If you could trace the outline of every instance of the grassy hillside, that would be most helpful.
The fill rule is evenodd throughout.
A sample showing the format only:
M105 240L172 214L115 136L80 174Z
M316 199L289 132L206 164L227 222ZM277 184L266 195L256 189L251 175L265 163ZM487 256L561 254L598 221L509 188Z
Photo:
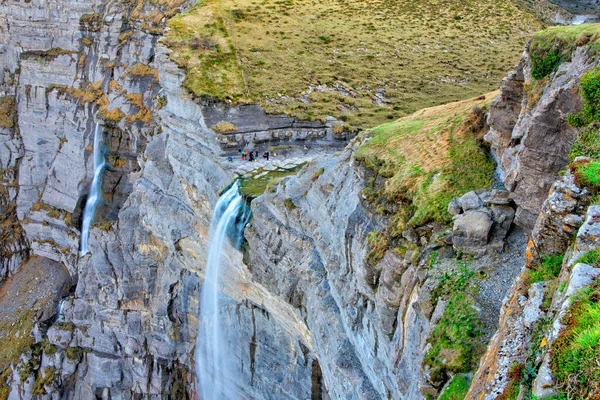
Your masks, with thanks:
M422 108L475 96L497 88L502 78L517 62L525 42L542 24L531 14L509 0L392 1L382 0L203 0L194 8L169 20L170 29L164 41L172 49L171 58L186 70L185 86L196 96L207 96L234 102L258 102L271 112L284 112L304 118L317 119L326 114L342 119L348 127L366 128L403 116Z
M449 222L451 216L447 212L447 205L452 199L469 191L490 186L493 177L494 163L481 146L481 139L486 130L485 121L487 105L499 92L493 92L478 98L425 109L394 122L382 125L370 131L372 138L360 146L355 155L356 160L377 173L384 181L382 186L381 179L372 179L372 186L365 191L366 198L378 203L387 198L392 204L400 201L406 205L396 214L394 231L401 232L407 223L415 227L432 220Z

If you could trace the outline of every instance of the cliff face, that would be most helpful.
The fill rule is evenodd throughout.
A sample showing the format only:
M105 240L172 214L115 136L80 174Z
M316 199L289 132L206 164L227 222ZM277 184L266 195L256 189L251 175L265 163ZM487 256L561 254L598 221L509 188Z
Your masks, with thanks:
M573 56L571 62L563 63L548 83L538 83L536 88L531 75L531 60L528 51L524 54L516 70L504 80L500 96L492 103L489 118L491 128L485 139L490 143L498 161L502 179L518 207L516 221L527 229L532 229L542 204L559 171L563 170L569 162L568 156L573 142L577 134L577 130L568 125L566 119L569 114L573 114L581 110L582 104L577 89L582 73L594 66L598 62L588 55L585 47L580 47Z
M0 26L3 114L1 158L4 182L1 202L4 208L2 276L13 275L21 282L31 269L18 266L29 253L40 256L43 264L60 263L74 280L70 295L58 307L59 299L70 291L57 291L45 301L49 309L32 317L36 344L25 343L11 354L12 372L3 370L2 398L131 398L137 396L192 398L196 390L193 355L196 339L199 289L206 259L208 226L218 191L232 180L219 161L220 146L216 134L204 123L202 105L195 102L182 90L183 73L170 61L158 39L167 17L187 6L186 2L2 2ZM319 392L320 370L311 352L311 340L302 322L290 313L286 305L240 273L238 286L231 290L236 306L229 308L231 322L236 326L240 376L237 391L253 396L303 398ZM79 257L81 217L93 171L93 137L97 120L105 137L108 168L103 174L103 200L90 234L90 255ZM240 264L240 256L231 251L231 261ZM275 366L288 365L285 375ZM6 335L2 347L15 338ZM268 343L269 352L263 346L256 343Z
M4 310L12 293L22 293L35 284L47 289L38 299L16 297L15 314L34 308L29 324L0 337L0 347L11 349L0 365L0 398L196 398L194 351L198 329L198 301L206 265L209 221L220 191L234 176L220 155L244 145L261 147L263 142L338 146L346 136L334 133L333 120L309 122L265 114L257 105L238 106L193 99L183 88L184 73L170 59L160 40L167 18L191 5L186 1L119 2L5 1L0 6L0 105L2 245L0 249L0 304ZM310 165L251 202L254 216L246 231L247 246L243 254L230 247L225 251L227 340L233 347L237 379L225 382L241 398L418 398L438 395L453 377L474 370L477 358L498 326L501 302L524 263L524 233L511 224L517 206L517 223L532 231L537 247L564 253L573 232L582 222L587 196L570 180L557 185L545 204L547 190L567 163L569 148L578 133L565 124L566 115L580 110L582 104L574 90L583 71L597 64L578 49L571 62L561 65L534 102L526 91L530 67L527 52L515 73L505 81L501 97L490 106L488 138L497 157L508 191L471 191L451 204L452 223L429 222L401 230L396 247L385 245L374 259L380 233L391 223L388 209L368 200L367 191L384 179L355 161L356 150L369 136L354 140L338 155ZM93 136L98 122L105 137L107 168L102 182L103 201L91 230L89 255L79 256L81 220L93 173ZM501 393L505 386L485 387L481 382L497 373L504 377L514 357L526 357L522 351L501 359L492 355L511 325L506 304L497 334L471 389L472 393ZM457 349L440 346L440 330L460 305L474 313L466 315L476 321L477 339ZM538 293L521 300L518 283L506 298L517 298L521 308L538 307ZM456 251L478 255L466 273ZM553 201L567 192L572 202L558 208ZM466 283L474 288L465 299L454 296ZM215 127L223 121L235 125L235 131L221 132ZM3 315L0 326L5 333L13 321ZM487 229L471 230L473 217ZM533 225L540 208L545 212Z

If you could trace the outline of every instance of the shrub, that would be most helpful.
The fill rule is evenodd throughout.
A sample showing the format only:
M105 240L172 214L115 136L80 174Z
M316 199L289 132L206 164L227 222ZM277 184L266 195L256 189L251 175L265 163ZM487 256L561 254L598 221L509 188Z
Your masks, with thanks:
M292 199L288 198L287 197L284 201L284 203L285 207L289 209L289 210L293 210L297 208Z
M383 258L388 247L388 242L386 237L384 233L376 231L370 231L367 236L367 240L370 250L366 257L366 261L367 265L372 266L376 265Z
M578 113L569 115L567 118L567 122L572 126L578 128L585 126L595 121L600 121L600 66L583 73L580 83L581 93L584 101L584 105L582 111Z
M581 78L580 85L582 92L582 96L584 100L584 112L593 120L600 120L600 66L586 72Z
M589 157L593 159L600 159L600 129L594 128L590 128L579 135L574 142L571 149L570 158L572 162L576 157L580 156L584 156Z
M542 79L556 71L563 60L563 57L557 49L553 49L545 54L540 54L532 53L531 55L532 67L531 74L534 79Z
M324 168L322 167L316 170L312 178L311 179L312 182L315 182L324 172Z

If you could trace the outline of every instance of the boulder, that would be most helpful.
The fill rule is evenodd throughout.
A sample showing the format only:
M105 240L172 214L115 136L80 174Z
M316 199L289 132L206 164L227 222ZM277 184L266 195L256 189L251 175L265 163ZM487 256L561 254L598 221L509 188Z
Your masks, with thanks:
M447 211L452 215L457 215L461 213L462 212L462 208L458 198L454 198L448 205Z
M472 191L465 194L457 200L460 205L465 212L473 209L477 209L483 206L483 203L478 195L473 191Z
M493 222L489 214L481 211L470 210L456 217L455 216L453 232L453 244L456 250L466 253L477 255L483 253L488 242Z

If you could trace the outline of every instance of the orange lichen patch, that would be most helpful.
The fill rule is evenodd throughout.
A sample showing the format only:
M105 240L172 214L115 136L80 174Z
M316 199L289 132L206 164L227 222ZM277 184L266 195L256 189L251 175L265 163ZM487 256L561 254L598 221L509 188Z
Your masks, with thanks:
M103 115L106 120L109 121L114 122L118 122L122 120L125 115L118 107L114 109L107 112Z
M122 86L115 80L114 79L109 82L109 90L112 91L119 92L122 90Z
M14 127L16 118L16 107L15 102L13 98L9 96L0 97L0 128L5 128L10 129Z
M147 65L142 63L138 62L129 70L123 75L123 79L131 75L140 76L144 77L147 76L152 76L155 82L158 82L158 70Z

